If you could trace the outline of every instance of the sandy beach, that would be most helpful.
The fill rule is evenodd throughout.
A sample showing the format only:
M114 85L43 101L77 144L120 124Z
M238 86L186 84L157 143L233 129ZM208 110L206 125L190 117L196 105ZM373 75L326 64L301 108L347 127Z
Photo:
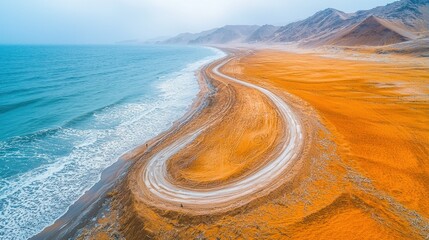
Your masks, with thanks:
M424 64L411 64L419 58L408 57L403 61L387 62L343 59L342 55L326 57L314 54L270 50L229 48L225 50L229 56L204 67L199 74L201 91L190 112L175 124L173 128L127 155L132 164L126 176L107 196L108 204L98 210L92 224L73 233L83 239L119 238L134 239L150 238L161 239L221 238L262 239L282 238L321 239L343 238L352 239L373 238L394 239L408 238L423 239L428 235L429 210L425 202L429 195L429 176L426 162L429 136L428 98L429 92L429 67Z

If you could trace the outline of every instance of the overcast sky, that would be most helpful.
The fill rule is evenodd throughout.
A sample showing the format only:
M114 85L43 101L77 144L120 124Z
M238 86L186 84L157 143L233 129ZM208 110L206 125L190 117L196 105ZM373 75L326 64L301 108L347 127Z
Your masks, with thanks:
M318 11L330 7L349 12L368 9L389 3L394 0L357 0L353 1L339 0L0 0L0 43L71 43L113 43L119 41L133 39L148 39L160 36L169 36L184 32L195 32L229 24L265 24L284 25L290 22L306 18Z

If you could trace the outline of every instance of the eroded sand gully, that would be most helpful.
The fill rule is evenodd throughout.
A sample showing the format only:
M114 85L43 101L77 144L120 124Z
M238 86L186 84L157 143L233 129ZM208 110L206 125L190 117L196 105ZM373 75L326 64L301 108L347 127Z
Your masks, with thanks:
M215 89L207 99L207 106L190 121L164 137L147 151L144 146L131 157L138 159L128 177L113 198L113 208L119 217L122 233L129 239L155 238L168 239L220 238L261 239L283 238L304 239L400 239L406 238L423 239L429 236L428 210L429 184L428 144L429 136L429 69L423 66L328 59L312 55L269 51L248 52L238 50L235 57L220 69L226 76L215 74L212 68L220 63L215 63L203 71ZM300 121L303 131L303 144L299 154L268 187L267 191L244 192L224 202L209 198L208 202L198 200L194 202L169 201L148 190L144 180L146 165L158 154L199 129L209 126L166 161L166 180L186 191L215 191L232 185L252 176L279 156L285 143L290 137L288 120L284 123L275 103L258 91L232 82L227 76L231 76L267 89L287 103ZM249 120L247 127L241 126Z

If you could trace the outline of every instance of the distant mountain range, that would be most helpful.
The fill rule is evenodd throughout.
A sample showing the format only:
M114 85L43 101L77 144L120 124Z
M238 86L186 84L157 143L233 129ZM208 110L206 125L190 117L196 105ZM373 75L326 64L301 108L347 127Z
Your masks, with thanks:
M361 11L354 13L346 13L335 9L329 8L318 12L309 18L280 27L269 25L260 26L254 25L229 25L195 34L189 33L184 33L161 42L168 44L219 44L242 43L274 43L295 42L305 46L336 45L348 46L365 45L378 46L398 43L410 40L429 37L429 0L403 0L369 10Z

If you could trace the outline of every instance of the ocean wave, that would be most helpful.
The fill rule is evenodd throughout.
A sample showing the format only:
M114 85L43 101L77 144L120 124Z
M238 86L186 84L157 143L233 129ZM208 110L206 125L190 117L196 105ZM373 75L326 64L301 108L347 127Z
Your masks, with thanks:
M19 108L28 106L42 101L43 99L43 97L39 97L41 98L30 99L30 100L23 101L16 103L10 104L0 105L0 114L5 113L9 111L11 111Z
M185 114L199 90L194 74L196 70L204 64L223 56L223 52L217 51L215 55L193 64L178 72L160 77L156 87L160 92L159 96L136 102L118 101L108 106L84 114L83 118L92 123L84 128L78 128L75 123L83 119L75 119L61 127L42 131L23 137L18 137L6 142L0 142L0 156L13 159L18 164L30 164L32 159L39 159L35 168L21 174L16 174L0 179L0 239L25 239L37 233L50 224L67 211L68 207L100 179L101 172L116 161L123 154L169 128L174 121ZM32 151L21 151L26 148ZM13 157L5 156L12 153Z

